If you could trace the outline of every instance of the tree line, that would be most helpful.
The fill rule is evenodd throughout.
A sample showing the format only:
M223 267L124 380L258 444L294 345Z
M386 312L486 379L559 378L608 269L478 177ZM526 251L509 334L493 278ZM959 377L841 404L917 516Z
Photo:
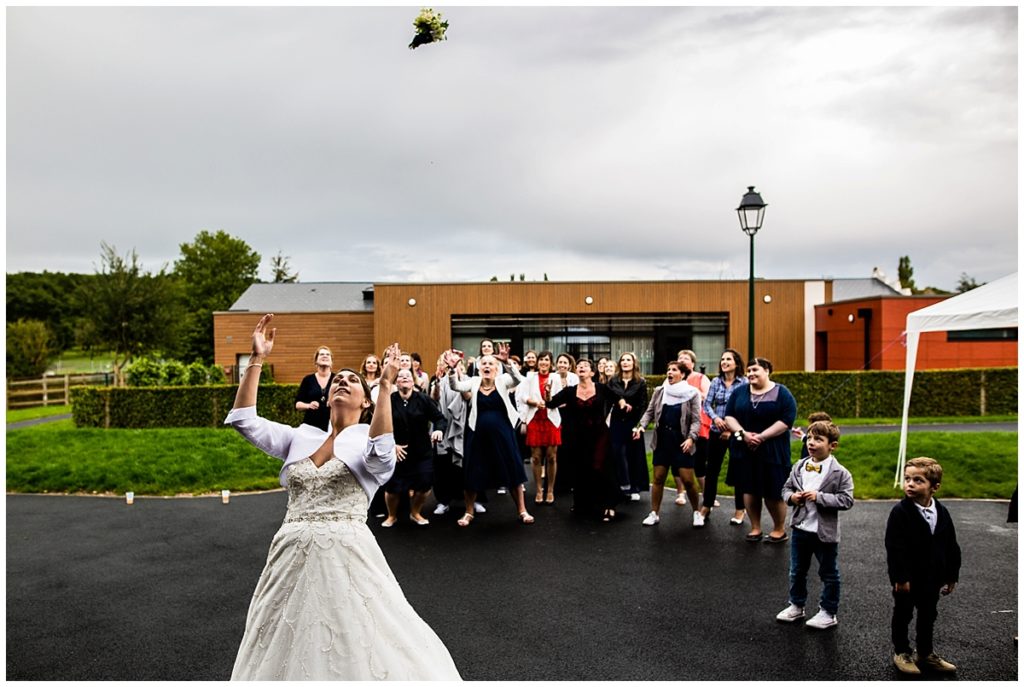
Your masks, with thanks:
M123 366L138 356L147 355L208 365L213 363L213 311L228 309L247 288L257 281L261 256L244 241L223 231L211 232L203 230L189 243L180 244L180 256L171 269L165 265L155 272L143 267L134 248L123 255L113 246L101 242L100 262L94 274L71 274L44 271L6 274L7 336L7 377L40 376L53 359L70 348L114 354L113 367L117 383L123 383ZM287 257L280 253L271 259L272 282L289 283L297 281L299 274L291 272Z

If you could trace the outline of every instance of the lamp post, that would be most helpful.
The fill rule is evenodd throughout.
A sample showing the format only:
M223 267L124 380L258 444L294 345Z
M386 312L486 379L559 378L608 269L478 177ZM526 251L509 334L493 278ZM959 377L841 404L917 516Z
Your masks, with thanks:
M755 324L754 311L755 304L754 295L754 237L761 227L763 222L765 204L760 195L753 186L749 186L739 205L736 209L743 232L749 236L750 240L749 306L748 333L748 361L755 356L755 339L754 328Z

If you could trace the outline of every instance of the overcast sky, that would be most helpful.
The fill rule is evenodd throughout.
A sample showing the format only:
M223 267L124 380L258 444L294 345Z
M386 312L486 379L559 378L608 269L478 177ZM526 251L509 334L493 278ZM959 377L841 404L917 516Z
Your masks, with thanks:
M918 286L954 287L962 271L984 282L1017 270L1018 16L1017 7L915 8L483 8L438 6L450 24L447 41L409 51L417 8L56 8L7 8L7 271L93 272L104 240L123 253L134 248L148 270L171 264L200 230L223 230L246 241L264 257L260 276L268 279L270 258L281 250L304 281L472 281L523 273L530 279L746 279L749 246L734 210L748 185L756 185L769 206L756 243L757 275L772 278L867 277L876 265L894 277L899 256L910 254Z

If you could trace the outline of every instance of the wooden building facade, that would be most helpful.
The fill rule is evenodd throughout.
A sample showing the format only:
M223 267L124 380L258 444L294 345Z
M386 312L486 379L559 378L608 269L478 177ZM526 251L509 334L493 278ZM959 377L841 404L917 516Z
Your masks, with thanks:
M314 369L313 357L318 346L325 345L333 349L335 368L359 366L367 353L380 353L391 341L398 341L406 351L420 352L426 372L432 373L439 353L453 345L475 356L480 338L509 341L515 354L530 348L590 357L636 352L644 373L660 373L680 348L695 350L700 364L715 372L722 348L733 347L747 357L748 281L697 281L544 282L424 283L253 285L229 311L214 313L215 361L231 373L246 361L253 327L264 312L274 312L277 335L271 362L277 382L296 382ZM756 353L772 360L776 370L812 370L815 363L814 306L831 299L832 282L824 280L758 280L755 285Z

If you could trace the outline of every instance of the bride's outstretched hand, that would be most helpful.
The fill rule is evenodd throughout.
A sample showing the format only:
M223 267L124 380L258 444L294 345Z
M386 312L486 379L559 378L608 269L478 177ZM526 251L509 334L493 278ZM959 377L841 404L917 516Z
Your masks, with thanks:
M276 332L276 328L267 329L274 316L273 314L265 314L259 321L252 335L252 355L255 357L265 358L269 355L273 347L274 339Z
M392 383L396 379L399 369L399 359L401 355L401 349L398 343L396 342L388 346L381 358L381 375L382 379Z

